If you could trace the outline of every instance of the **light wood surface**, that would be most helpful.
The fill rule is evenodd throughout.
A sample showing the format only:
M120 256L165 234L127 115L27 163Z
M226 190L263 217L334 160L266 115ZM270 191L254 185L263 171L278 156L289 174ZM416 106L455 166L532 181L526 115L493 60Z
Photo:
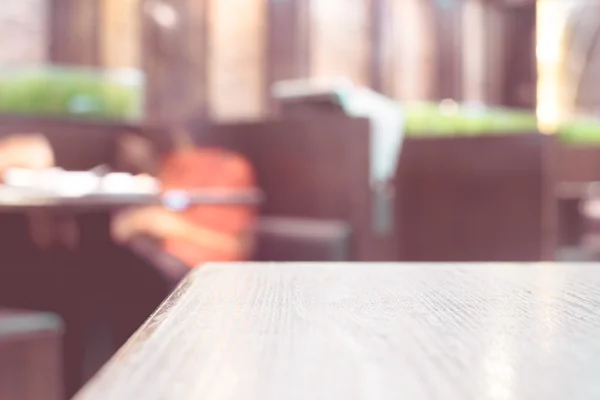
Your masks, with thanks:
M522 399L535 400L600 398L600 384L597 379L600 366L600 264L275 264L248 264L211 264L195 270L103 370L75 399L80 400L109 399L248 399L413 399Z

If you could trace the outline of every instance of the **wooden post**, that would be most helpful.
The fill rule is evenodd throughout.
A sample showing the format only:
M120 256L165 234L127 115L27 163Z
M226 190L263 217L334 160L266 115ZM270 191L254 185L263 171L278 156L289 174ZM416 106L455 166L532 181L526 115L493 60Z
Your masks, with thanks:
M266 0L210 0L209 11L208 82L208 91L211 117L217 121L256 118L262 116L265 110L264 80L266 45L265 47Z
M486 103L486 29L485 23L486 19L485 11L485 6L481 0L465 0L462 6L462 17L463 21L462 28L462 71L463 93L463 101Z
M99 64L99 26L99 2L95 0L50 0L50 6L50 25L49 29L50 43L50 60L55 63L93 66Z
M504 62L507 48L504 44L506 39L505 23L507 14L503 6L479 0L466 0L463 4L463 13L462 17L464 22L462 32L463 54L462 52L463 100L469 102L475 102L489 104L498 104L503 102L505 79Z
M309 2L305 0L269 0L267 14L266 46L265 85L265 97L270 104L271 111L275 109L275 102L270 101L270 91L273 84L278 81L308 77L310 52L309 47Z
M101 53L101 63L104 67L115 68L139 68L141 65L140 55L141 47L141 29L140 0L102 0L100 5Z
M44 63L48 61L48 50L49 42L47 38L49 5L48 0L25 0L23 1L8 2L0 7L0 49L0 64L31 64Z
M436 59L435 26L433 11L429 3L421 0L394 0L393 5L393 79L393 97L404 101L420 101L430 99L433 95L435 80L435 63Z
M147 110L149 118L174 123L190 115L201 115L206 112L207 86L206 58L207 54L207 0L145 0L141 2L142 24L142 66L147 75Z
M435 32L436 52L436 93L435 97L438 99L445 99L449 98L454 100L461 101L463 97L463 87L462 82L463 78L462 67L463 62L462 57L463 51L469 51L463 47L461 28L463 25L463 17L461 1L455 0L453 1L435 2L435 6L432 7L434 12L433 27Z
M310 76L318 78L328 78L344 76L352 80L355 84L370 86L371 73L370 68L370 29L369 25L370 5L369 0L330 0L326 1L310 0L310 46L311 50L310 71Z

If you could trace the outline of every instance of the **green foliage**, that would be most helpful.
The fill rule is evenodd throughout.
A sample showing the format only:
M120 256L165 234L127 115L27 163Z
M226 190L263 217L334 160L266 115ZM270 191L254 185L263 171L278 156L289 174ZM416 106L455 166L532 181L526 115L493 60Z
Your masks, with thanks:
M467 136L479 136L499 134L529 133L537 131L537 121L534 113L518 110L486 108L461 105L452 110L445 110L435 103L409 103L403 105L406 121L406 135L413 137L444 137Z
M559 130L559 137L565 144L579 146L596 146L600 145L600 120L591 118L577 118L562 124Z
M140 81L136 84L124 83L109 74L97 73L81 69L57 68L42 68L5 71L0 71L0 113L9 114L48 116L71 116L87 118L119 120L136 120L141 118L143 110L143 88Z
M412 137L448 137L471 136L482 136L500 134L508 134L529 133L537 131L537 120L534 113L520 110L473 107L462 105L457 107L451 112L445 111L436 103L409 103L403 105L406 119L406 135ZM563 123L558 130L558 136L564 144L577 146L600 146L600 119L588 117L579 117Z

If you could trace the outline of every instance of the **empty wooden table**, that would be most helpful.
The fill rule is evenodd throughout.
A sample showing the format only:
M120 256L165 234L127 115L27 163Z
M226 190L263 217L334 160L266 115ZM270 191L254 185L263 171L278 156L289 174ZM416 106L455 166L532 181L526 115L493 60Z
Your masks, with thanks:
M597 379L600 366L600 264L326 264L322 263L304 264L211 264L192 271L173 294L75 399L80 400L109 399L242 399L246 400L289 399L462 399L522 399L535 400L600 398L600 384Z

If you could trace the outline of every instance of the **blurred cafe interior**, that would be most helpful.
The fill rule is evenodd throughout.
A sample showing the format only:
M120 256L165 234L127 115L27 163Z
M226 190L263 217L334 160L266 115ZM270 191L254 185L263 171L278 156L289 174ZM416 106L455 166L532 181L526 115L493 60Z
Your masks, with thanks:
M600 2L585 0L24 0L4 2L0 15L0 400L70 399L101 368L172 291L189 270L210 261L514 261L600 261L600 143L600 11Z

